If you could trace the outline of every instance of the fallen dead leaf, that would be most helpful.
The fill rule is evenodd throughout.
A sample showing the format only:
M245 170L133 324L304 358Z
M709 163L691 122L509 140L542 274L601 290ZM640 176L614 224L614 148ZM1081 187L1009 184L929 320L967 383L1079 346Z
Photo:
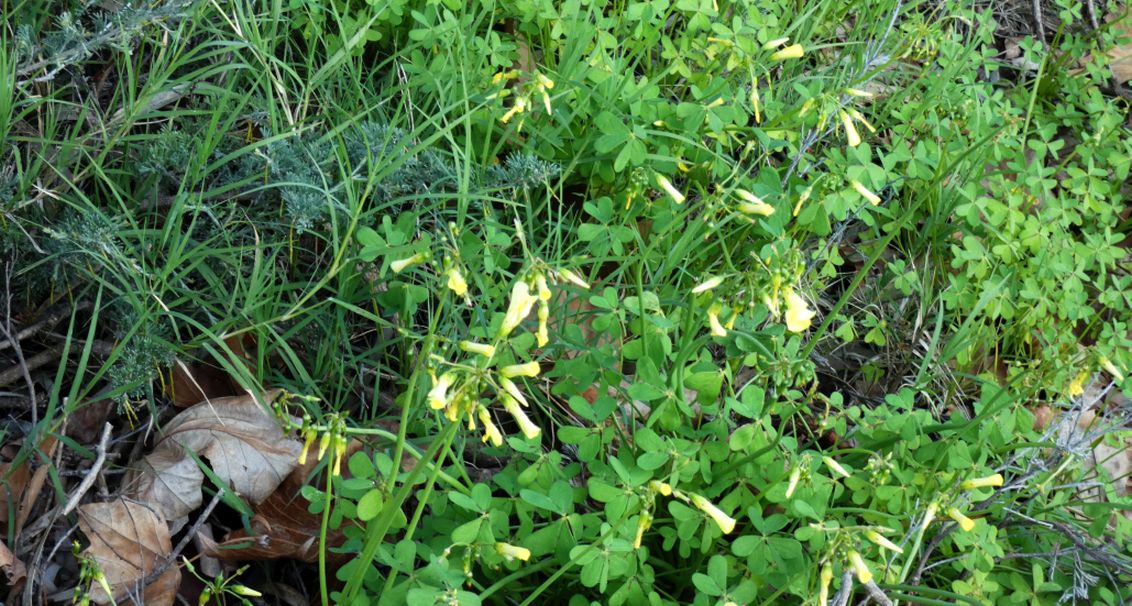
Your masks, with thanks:
M284 433L276 419L266 408L280 393L277 389L263 395L260 402L250 396L217 398L202 402L183 411L166 424L162 437L154 449L132 473L132 489L129 494L175 520L198 507L203 500L201 489L203 475L185 451L191 451L207 459L213 471L238 494L258 504L268 497L296 466L301 444Z
M1116 81L1122 83L1132 80L1132 41L1108 49L1109 66ZM1119 16L1112 26L1122 38L1132 39L1132 20L1131 13L1127 11Z
M182 576L179 568L173 566L144 588L138 588L137 584L165 563L172 550L170 534L164 519L154 510L141 504L119 498L113 501L83 505L79 509L79 527L91 542L84 553L93 559L104 575L113 593L113 601L121 605L140 589L143 603L149 606L168 606L173 605ZM97 604L109 604L112 598L96 583L91 586L91 599Z
M21 584L26 577L26 569L24 564L13 554L2 540L0 540L0 571L2 571L5 577L7 587L14 588Z
M250 533L241 527L227 534L222 547L214 543L205 547L204 554L223 560L254 560L288 558L312 563L318 561L321 514L309 513L309 502L301 496L301 489L305 484L319 485L318 478L309 477L320 462L312 457L302 466L296 467L279 487L261 503L254 507L255 515L249 523ZM346 539L341 530L329 530L325 543L328 548L342 545ZM349 556L328 551L327 556L333 568L348 562ZM351 440L344 455L346 460L363 446L358 440Z
M40 495L50 469L51 465L40 465L31 476L23 493L15 519L15 526L12 536L19 536L31 514ZM48 435L40 444L36 456L41 461L50 461L58 444L57 438Z

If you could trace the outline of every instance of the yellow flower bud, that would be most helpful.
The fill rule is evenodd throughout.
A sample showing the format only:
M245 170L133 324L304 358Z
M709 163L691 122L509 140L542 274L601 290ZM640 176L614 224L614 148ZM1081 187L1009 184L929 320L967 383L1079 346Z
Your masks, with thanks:
M1108 358L1105 356L1100 356L1098 361L1102 368L1112 376L1117 382L1123 382L1125 377L1123 372Z
M809 186L801 193L797 202L792 212L792 216L796 217L800 211L803 204L808 200L812 193L812 186Z
M317 432L312 429L307 429L305 433L304 443L299 456L298 463L300 466L306 464L307 457L310 449L317 436Z
M256 597L262 597L263 593L242 585L237 584L229 587L230 590L234 593L241 596Z
M690 494L692 504L713 519L724 534L728 534L732 532L736 525L736 520L732 518L725 513L704 497L697 494Z
M824 456L822 459L823 463L836 475L847 478L852 475L841 465L835 460L828 456Z
M525 437L529 439L533 439L538 438L541 433L541 429L529 419L516 400L506 394L502 394L502 398L504 409L514 418Z
M538 298L543 302L547 302L552 298L552 293L549 288L547 281L544 275L541 273L535 277L535 284Z
M870 541L884 548L899 554L903 554L903 549L876 531L872 529L865 531L865 537Z
M665 190L668 195L678 204L682 204L686 199L683 193L676 189L668 179L663 175L658 174L656 177L657 182L661 188Z
M534 360L526 363L510 365L502 367L499 371L501 376L505 378L512 378L520 376L527 377L536 377L540 372L540 364Z
M849 550L848 555L849 561L858 579L862 584L866 584L873 580L873 574L868 568L857 550Z
M484 434L481 440L485 443L489 441L496 447L501 446L503 441L503 436L493 422L489 412L485 407L480 406L478 410L478 415L481 423L484 427Z
M536 335L537 347L543 347L549 342L548 331L549 305L544 301L541 302L537 313L538 321L538 325Z
M542 86L547 89L553 89L555 86L555 82L541 73L536 74L536 79L538 83Z
M820 580L819 599L818 604L821 606L828 606L829 600L829 591L833 576L832 565L828 562L822 566L820 574Z
M874 95L870 92L850 87L843 90L850 96L864 98L871 97Z
M862 142L861 138L853 123L852 118L844 111L839 111L838 115L842 122L843 127L846 133L847 138L847 142L850 147L856 147Z
M774 39L767 42L761 47L765 50L769 50L778 48L789 42L789 37L779 37L781 38Z
M697 294L711 290L723 283L724 279L722 276L716 276L708 279L693 288L691 292L693 294Z
M966 480L961 483L962 490L970 490L988 487L998 487L1004 485L1004 478L1000 472L992 475L980 478Z
M971 531L975 526L975 521L965 515L956 508L954 507L948 509L947 514L965 531Z
M426 261L426 255L423 253L417 253L408 258L392 261L390 264L390 269L395 273L400 273L410 266Z
M488 344L477 343L470 341L460 341L459 344L460 349L466 352L482 355L487 358L493 357L495 350L495 346Z
M511 380L505 377L500 377L500 383L506 394L511 396L515 400L520 403L525 407L530 407L522 392L518 388Z
M673 490L670 484L656 480L650 480L648 484L650 491L666 496L672 496Z
M633 545L634 549L640 549L644 534L651 525L652 517L647 511L641 511L639 517L637 529Z
M801 467L796 465L792 470L788 480L788 485L785 494L785 498L791 498L799 483L801 475Z
M540 95L543 102L544 107L548 115L552 114L551 99L546 89L540 90Z
M523 561L529 560L531 553L529 549L501 542L495 543L495 549L497 553L508 561L512 561L516 559Z
M880 204L881 198L871 191L858 181L853 180L850 181L850 185L857 193L863 197L874 206Z
M585 290L589 290L590 286L578 275L567 269L561 268L557 270L558 275L563 279Z
M853 108L848 108L846 111L854 120L861 123L865 125L868 130L872 133L876 133L876 130L864 117L859 111Z
M742 200L737 208L743 213L749 215L770 216L775 212L775 208L756 195L744 189L738 189L734 192Z
M772 54L770 59L773 61L780 61L801 58L804 54L804 49L802 45L798 44L793 44L782 49Z

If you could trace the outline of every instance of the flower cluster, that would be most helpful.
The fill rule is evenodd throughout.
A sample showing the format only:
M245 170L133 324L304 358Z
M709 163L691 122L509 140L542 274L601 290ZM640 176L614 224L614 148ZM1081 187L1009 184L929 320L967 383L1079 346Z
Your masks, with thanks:
M501 123L506 124L516 117L528 111L532 104L532 98L538 96L547 114L552 114L552 105L549 91L555 87L555 82L544 74L536 72L532 78L527 79L518 92L511 107L500 119ZM515 69L497 73L492 77L492 85L497 86L518 78L523 75L520 70ZM503 97L511 93L506 87L493 94L488 98ZM521 118L518 123L517 130L521 130L523 122Z
M712 520L724 534L729 534L734 531L737 521L705 497L695 493L686 493L673 488L669 483L656 480L650 480L647 486L646 506L642 508L638 520L638 526L633 544L634 548L640 548L644 533L650 528L653 520L652 511L653 505L657 496L672 496L692 505Z

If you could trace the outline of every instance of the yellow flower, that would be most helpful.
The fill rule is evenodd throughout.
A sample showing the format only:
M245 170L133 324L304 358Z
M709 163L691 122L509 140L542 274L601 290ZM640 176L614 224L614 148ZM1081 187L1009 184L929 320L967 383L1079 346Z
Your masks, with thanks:
M656 480L650 480L648 484L650 491L666 496L672 496L673 490L670 484Z
M902 554L904 550L899 546L894 543L874 530L869 529L865 533L865 537L870 541L884 548L899 554Z
M536 377L540 372L540 364L534 360L526 363L510 365L502 367L499 371L501 376L505 378L513 378L518 376L529 377Z
M820 582L819 599L818 604L821 606L828 606L829 600L829 591L833 576L833 572L831 564L828 561L822 568L820 574Z
M795 466L792 470L788 480L788 485L785 494L785 498L790 499L797 488L801 475L801 466Z
M880 204L881 198L871 191L858 181L853 180L850 181L850 185L854 190L868 201L874 206Z
M500 121L504 124L508 123L514 116L525 111L527 104L526 98L521 97L516 98L512 108L501 117Z
M395 273L399 273L411 266L425 261L426 257L424 253L416 253L410 257L390 262L390 269Z
M803 204L808 200L812 193L812 185L803 190L803 191L800 195L798 201L795 206L792 212L792 216L796 217L800 211Z
M302 447L298 461L298 465L305 465L308 454L311 447L317 436L317 432L312 429L307 429L304 434L305 435L303 447Z
M753 78L752 83L750 97L750 101L753 111L756 123L757 124L761 124L762 119L761 118L760 106L761 106L758 88L758 78Z
M544 275L541 273L535 277L535 284L538 298L545 303L550 300L552 296L552 294L550 290L546 279Z
M485 443L489 441L496 447L501 445L503 441L503 436L493 422L489 411L481 405L478 410L478 415L481 422L484 426L484 434L481 440Z
M332 437L333 437L331 431L327 431L321 435L319 442L319 447L316 460L321 461L331 443Z
M736 521L721 510L704 497L697 494L691 494L690 497L693 505L712 518L724 534L728 534L732 532L736 525Z
M739 211L749 215L770 216L775 212L775 208L754 194L744 189L736 189L735 193L742 200L738 206Z
M460 349L466 352L482 355L487 358L491 358L495 352L495 346L488 344L477 343L470 341L460 341L459 344Z
M507 395L509 395L515 400L520 403L525 407L529 407L529 405L523 394L511 380L505 377L500 377L500 383Z
M693 294L697 294L711 290L723 283L724 279L722 276L716 276L708 279L693 288L691 292Z
M512 561L516 559L523 561L529 560L531 553L529 549L501 542L495 543L495 549L497 553L508 561Z
M652 518L648 511L642 511L639 517L637 530L633 545L634 549L639 549L642 543L643 535L651 525Z
M804 49L802 45L798 44L793 44L782 49L772 54L770 59L773 61L781 61L791 59L796 59L801 58L804 54Z
M935 518L938 511L939 505L937 502L931 502L928 506L925 515L924 520L922 524L922 528L926 528Z
M540 92L541 98L543 102L545 110L548 115L552 114L551 99L546 89L541 89Z
M992 487L998 487L1004 485L1004 478L1000 472L992 475L980 478L965 480L961 485L962 490L971 490L979 488Z
M663 175L658 174L656 177L657 182L677 204L682 204L685 200L685 196L673 186L671 182Z
M346 441L344 437L340 436L335 436L334 440L334 446L332 472L332 476L336 477L340 476L341 464L343 458L346 450Z
M506 394L502 394L502 399L505 410L515 419L525 437L529 439L533 439L538 438L541 432L540 428L528 418L516 400Z
M1086 381L1090 376L1090 372L1087 370L1083 370L1074 377L1067 388L1067 395L1071 397L1075 397L1084 393L1084 385Z
M786 292L786 307L785 318L787 327L789 331L798 333L806 330L810 327L812 319L816 316L816 312L810 309L804 299L798 295L791 289Z
M526 282L520 280L512 287L511 298L509 306L499 330L499 338L503 338L509 335L527 316L538 299L530 293L530 289Z
M965 515L956 508L954 507L948 509L947 514L965 531L971 531L975 526L975 521Z
M536 74L536 79L539 84L543 87L547 89L553 89L555 86L555 82L543 74L539 73L540 74Z
M848 555L850 564L856 574L859 581L863 584L867 584L873 580L873 574L866 565L861 556L856 550L849 550Z
M828 456L824 456L822 459L823 463L833 472L837 475L847 478L851 475L846 469L835 460Z
M871 97L874 95L870 92L850 87L845 89L844 88L845 93L853 97L859 97L864 98Z
M1105 356L1100 356L1098 361L1102 368L1107 372L1115 379L1119 382L1123 382L1125 377L1123 372L1109 359Z
M718 316L721 310L720 306L717 304L710 307L707 312L708 319L711 335L718 337L727 337L728 332L721 324Z
M585 290L589 290L590 286L578 275L567 269L561 268L557 270L558 275L563 279Z
M449 397L447 391L455 380L456 376L451 372L443 374L439 379L434 381L434 385L427 395L427 402L430 408L436 410L442 409L447 405Z
M447 270L447 287L453 291L458 296L464 296L467 292L468 286L458 267L454 265Z
M761 47L765 50L769 50L778 48L789 42L789 37L781 37L767 42Z
M839 111L838 115L842 122L843 127L846 132L847 142L850 147L856 147L862 142L861 138L853 123L852 118L844 111Z
M848 108L846 111L854 120L861 123L865 125L868 130L872 133L876 133L876 130L864 117L859 111L853 108Z

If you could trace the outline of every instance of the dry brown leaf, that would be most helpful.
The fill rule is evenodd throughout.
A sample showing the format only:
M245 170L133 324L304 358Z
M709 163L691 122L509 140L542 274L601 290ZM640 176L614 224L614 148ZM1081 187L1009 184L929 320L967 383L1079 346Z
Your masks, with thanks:
M187 515L202 504L201 486L205 476L193 459L185 455L184 450L175 444L170 443L145 456L129 473L124 482L129 489L130 496L151 506L172 524L172 532L177 532L187 519Z
M233 490L257 504L267 498L295 467L301 445L298 441L285 435L278 422L266 408L278 394L279 390L271 390L258 401L249 396L218 398L200 403L181 412L166 425L163 436L151 454L146 456L130 473L127 483L129 496L149 505L171 522L175 530L184 525L187 515L203 502L201 487L204 477L195 460L185 452L190 450L207 459L213 471Z
M3 573L8 587L13 588L21 584L26 577L26 569L24 564L13 554L2 540L0 540L0 569Z
M17 509L30 478L27 460L14 467L9 463L0 464L0 531L6 533L9 518L9 511Z
M1109 49L1107 53L1109 57L1109 66L1117 82L1122 83L1132 80L1132 42L1126 43ZM1117 31L1122 38L1132 38L1132 18L1129 12L1124 12L1113 25L1113 29Z
M228 533L222 547L214 544L203 550L206 554L224 560L255 560L285 558L295 559L313 563L318 561L321 514L313 514L308 511L309 502L301 496L300 491L319 462L311 456L305 465L296 467L282 484L268 497L254 508L255 514L249 524L251 534L240 528ZM328 530L326 547L337 547L344 543L345 537L341 530ZM349 560L346 554L327 553L331 565L334 569ZM344 455L347 459L363 446L358 440L351 440ZM311 484L319 485L318 478L313 478Z
M44 485L51 467L50 465L40 465L30 477L22 496L15 520L15 527L12 536L19 536L27 521L30 517ZM50 461L59 442L54 436L47 436L39 445L39 453L34 456L41 457L39 461Z
M206 400L240 395L241 391L231 383L227 373L218 368L202 364L186 364L177 359L171 370L171 376L166 389L175 406L184 408Z
M164 519L155 511L143 505L120 498L115 501L83 505L79 509L79 527L90 541L90 545L84 553L93 559L104 575L112 591L114 601L120 604L139 589L146 606L168 606L173 604L180 584L181 572L176 566L171 567L145 588L135 587L139 582L163 564L172 551L171 538ZM91 599L98 604L110 604L110 596L96 583L91 588Z

